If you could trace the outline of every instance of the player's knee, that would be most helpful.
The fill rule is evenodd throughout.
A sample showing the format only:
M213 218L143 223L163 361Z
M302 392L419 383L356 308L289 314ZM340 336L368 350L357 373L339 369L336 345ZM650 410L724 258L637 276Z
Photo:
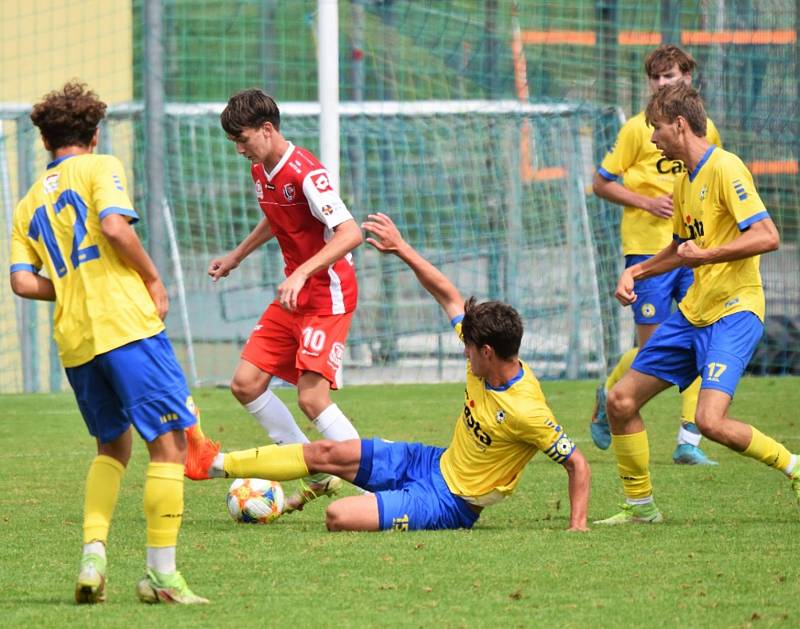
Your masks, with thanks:
M340 501L335 501L328 506L326 510L326 526L328 530L332 532L348 530L348 523L347 519L348 515L346 511L342 506Z
M722 436L721 432L723 428L722 423L722 419L718 414L702 408L698 407L695 416L696 425L702 435L714 441L721 441Z
M235 374L230 385L231 394L242 404L246 404L250 402L258 396L253 383L243 378L237 378Z
M332 403L329 398L321 397L315 389L309 390L298 390L298 405L301 410L309 419L314 420Z
M637 410L634 398L619 387L614 387L607 393L607 414L611 422L618 421L623 421L629 418L635 414Z

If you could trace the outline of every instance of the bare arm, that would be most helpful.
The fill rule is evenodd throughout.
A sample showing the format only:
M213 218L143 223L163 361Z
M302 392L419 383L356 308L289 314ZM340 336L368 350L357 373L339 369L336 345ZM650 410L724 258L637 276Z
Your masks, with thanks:
M246 238L232 251L222 257L213 259L210 263L207 273L215 282L222 277L227 277L232 269L237 268L242 261L253 251L268 241L274 236L269 222L266 217L263 217Z
M277 289L278 300L283 307L293 311L296 307L298 295L309 277L326 268L349 253L363 242L362 234L355 220L351 219L337 225L334 229L334 236L318 252L296 268L289 277L280 284Z
M641 263L632 265L624 270L619 278L615 294L616 299L623 305L629 305L635 302L636 296L634 289L635 280L642 279L667 272L684 265L685 261L678 254L678 242L673 240L667 247L651 258Z
M569 531L588 531L587 523L588 507L590 491L591 471L588 463L580 450L576 448L570 457L563 465L568 475L568 490L571 508L570 517Z
M755 256L779 249L780 239L775 223L770 218L765 218L751 225L735 239L719 247L704 249L700 248L692 241L686 241L677 248L677 254L685 266L695 267L702 265L733 261Z
M56 297L53 283L48 279L30 271L15 271L10 274L10 282L12 290L15 294L21 297L30 299L48 301L55 301Z
M166 317L169 307L169 301L166 289L154 264L142 245L137 235L125 217L119 214L109 214L101 220L101 231L113 249L122 260L139 274L152 298L159 316L162 320Z
M392 253L405 262L415 273L420 283L436 300L442 307L450 320L464 312L464 301L458 290L447 277L432 264L423 257L403 239L399 231L390 218L383 213L369 214L368 220L362 224L363 228L374 234L378 238L367 238L368 243L383 253Z
M630 190L617 182L608 180L597 171L593 178L593 193L599 197L619 205L640 208L660 218L667 219L672 218L673 210L672 195L668 194L657 197L648 197Z

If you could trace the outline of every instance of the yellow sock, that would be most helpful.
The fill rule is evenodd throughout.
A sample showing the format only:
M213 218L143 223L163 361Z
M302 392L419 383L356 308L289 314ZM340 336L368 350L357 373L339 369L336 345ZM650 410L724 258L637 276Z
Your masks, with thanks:
M769 466L779 470L785 473L791 462L792 456L785 446L765 435L755 428L751 426L752 432L752 438L750 443L742 454L762 462Z
M605 384L606 391L610 391L611 389L631 367L632 363L638 352L638 347L634 347L624 353L620 358L608 377Z
M183 465L175 463L150 462L147 469L146 480L144 490L144 508L147 525L147 547L161 547L176 546L179 530L182 522L183 508Z
M652 496L652 488L649 470L649 445L646 431L627 435L611 435L612 445L617 458L618 472L623 484L623 489L627 498L634 499L646 498Z
M290 444L281 446L273 445L228 453L224 457L223 467L226 477L244 478L251 477L281 481L302 478L309 474L303 455L303 444Z
M681 418L683 422L695 424L695 418L698 398L702 379L698 376L690 386L682 392L682 411Z
M121 482L125 469L121 462L111 457L104 455L97 455L91 464L87 476L85 487L83 531L84 545L94 541L106 542L113 513L118 498Z

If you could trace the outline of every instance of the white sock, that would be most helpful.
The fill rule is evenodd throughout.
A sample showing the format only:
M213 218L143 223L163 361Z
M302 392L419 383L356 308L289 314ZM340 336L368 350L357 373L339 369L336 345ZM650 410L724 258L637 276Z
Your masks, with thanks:
M359 435L355 428L350 421L342 412L336 404L331 404L318 415L313 421L317 429L325 438L337 441L344 441L350 439L358 439Z
M209 477L213 478L218 477L225 477L224 468L224 453L219 452L215 457L212 463L211 467L208 471Z
M83 545L83 554L95 554L100 556L106 559L106 553L105 544L100 541L95 540Z
M784 472L787 476L791 476L794 470L797 465L798 459L798 455L792 453L789 465L787 467Z
M267 390L260 396L251 402L243 406L252 414L267 432L272 441L277 444L308 443L309 440L296 423L291 413L284 403L273 394L271 390Z
M652 495L645 498L636 499L630 498L626 498L626 503L630 505L644 505L649 504L653 502L653 498Z
M169 547L147 547L147 568L163 574L170 574L176 572L176 546Z
M696 447L700 444L702 437L700 433L693 432L682 425L679 430L677 440L677 444L688 444ZM690 424L688 425L692 426L694 425Z

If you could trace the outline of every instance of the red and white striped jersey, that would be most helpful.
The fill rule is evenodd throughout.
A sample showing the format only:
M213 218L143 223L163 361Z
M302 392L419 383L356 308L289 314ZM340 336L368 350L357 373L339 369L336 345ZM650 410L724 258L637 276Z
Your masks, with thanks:
M300 265L322 249L333 236L333 228L353 217L336 191L332 188L328 171L310 152L290 143L286 152L272 171L267 173L262 163L252 164L251 171L259 204L269 222L283 255L287 277ZM298 297L298 312L310 314L341 314L353 311L357 303L357 285L352 258L349 254L309 278Z

